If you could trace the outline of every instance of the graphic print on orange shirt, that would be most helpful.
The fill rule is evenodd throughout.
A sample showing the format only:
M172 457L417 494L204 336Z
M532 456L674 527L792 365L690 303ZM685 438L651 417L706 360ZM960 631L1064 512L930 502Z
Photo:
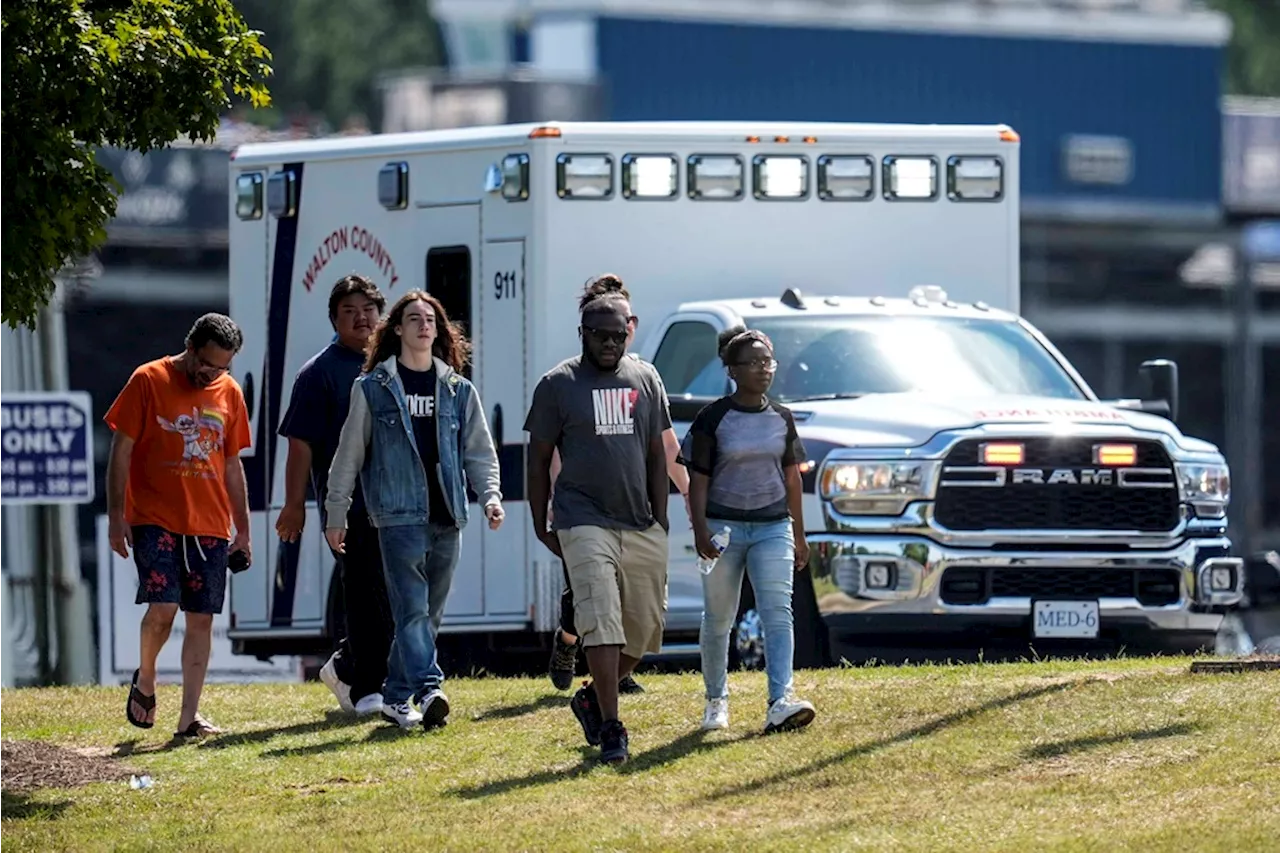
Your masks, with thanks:
M231 537L231 507L225 480L226 461L250 444L248 416L240 386L227 374L205 388L197 388L168 357L138 367L104 419L109 426L135 440L126 493L126 518L131 525L154 524L181 535Z

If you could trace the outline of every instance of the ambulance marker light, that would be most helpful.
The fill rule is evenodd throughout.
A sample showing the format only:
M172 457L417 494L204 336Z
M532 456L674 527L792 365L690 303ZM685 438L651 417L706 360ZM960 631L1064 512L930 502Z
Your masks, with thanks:
M1093 451L1094 463L1107 466L1123 467L1136 465L1137 459L1137 450L1135 445L1129 444L1103 444L1094 446Z
M774 136L774 143L788 143L790 140L788 136L780 136Z
M803 139L804 142L808 144L816 144L818 141L817 137L813 136L805 136Z
M1025 456L1023 443L988 443L981 446L980 451L983 463L987 465L1020 465L1024 463Z
M747 136L745 140L748 143L759 143L760 139L758 136Z
M534 129L528 134L528 138L534 139L539 138L560 138L562 134L560 128L552 126L543 126Z
M999 140L1006 142L1020 142L1020 135L1011 128L1006 128L999 130Z

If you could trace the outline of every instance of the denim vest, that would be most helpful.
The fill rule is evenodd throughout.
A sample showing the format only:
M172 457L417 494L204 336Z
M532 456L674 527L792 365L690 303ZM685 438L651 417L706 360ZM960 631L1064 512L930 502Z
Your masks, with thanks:
M429 511L425 476L436 476L457 527L464 527L470 518L463 464L463 437L466 432L465 416L473 386L440 360L436 358L436 418L439 464L436 471L426 472L419 454L403 386L392 358L358 379L370 409L371 435L360 478L370 520L376 528L427 523Z

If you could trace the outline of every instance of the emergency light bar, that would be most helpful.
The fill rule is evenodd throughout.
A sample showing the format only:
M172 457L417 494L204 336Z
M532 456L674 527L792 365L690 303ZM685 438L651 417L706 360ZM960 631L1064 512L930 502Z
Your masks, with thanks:
M557 194L562 198L601 200L609 198L613 195L613 158L606 154L559 154L556 160Z
M859 201L871 199L874 193L874 161L869 156L840 156L824 155L818 159L818 196L824 200Z
M735 200L743 197L744 167L742 158L735 155L693 155L688 158L688 194L690 198L702 200Z
M938 164L936 159L931 157L890 156L883 159L883 182L885 198L891 200L931 200L936 198L938 190Z
M663 155L635 155L627 154L622 161L622 190L624 197L640 199L674 199L678 192L678 164L675 156Z
M501 188L504 199L511 201L519 201L526 200L529 196L529 155L521 153L504 157L501 168Z
M947 160L948 176L948 197L954 200L999 200L1003 193L1003 164L1001 158L994 157L952 156Z
M799 200L807 197L809 188L808 160L805 156L787 155L757 155L753 160L754 194L757 199L780 200Z
M236 182L236 212L239 219L246 220L258 219L262 217L263 208L263 178L261 172L255 172L238 176Z

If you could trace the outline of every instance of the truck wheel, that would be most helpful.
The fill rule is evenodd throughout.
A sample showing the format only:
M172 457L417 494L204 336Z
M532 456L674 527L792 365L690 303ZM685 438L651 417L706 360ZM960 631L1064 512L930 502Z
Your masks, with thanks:
M764 670L765 660L764 636L762 622L756 610L751 608L740 615L732 633L730 657L734 667L751 670Z

